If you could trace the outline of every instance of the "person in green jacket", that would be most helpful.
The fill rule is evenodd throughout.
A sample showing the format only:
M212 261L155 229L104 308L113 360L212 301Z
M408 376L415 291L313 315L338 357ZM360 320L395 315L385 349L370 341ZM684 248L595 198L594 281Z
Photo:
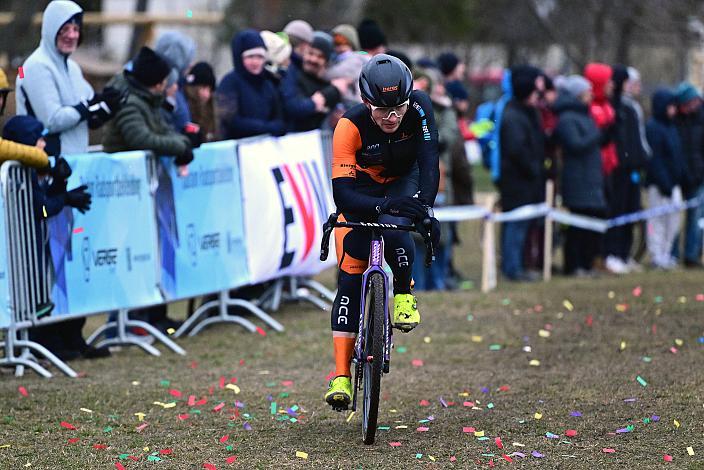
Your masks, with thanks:
M103 140L103 147L106 152L115 152L133 150L150 150L158 156L173 156L177 165L186 165L194 159L190 141L187 137L173 130L163 119L160 112L163 103L167 80L171 68L164 59L148 47L142 47L133 61L132 70L124 73L129 94L126 102L107 127Z

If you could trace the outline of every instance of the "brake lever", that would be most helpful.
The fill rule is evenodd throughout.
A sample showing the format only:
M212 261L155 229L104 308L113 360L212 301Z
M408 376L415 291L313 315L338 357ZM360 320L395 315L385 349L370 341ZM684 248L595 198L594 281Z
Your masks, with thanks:
M329 217L327 221L323 225L323 235L321 243L320 261L324 261L328 258L329 252L329 244L330 236L334 228L337 221L338 215L337 213L332 213Z

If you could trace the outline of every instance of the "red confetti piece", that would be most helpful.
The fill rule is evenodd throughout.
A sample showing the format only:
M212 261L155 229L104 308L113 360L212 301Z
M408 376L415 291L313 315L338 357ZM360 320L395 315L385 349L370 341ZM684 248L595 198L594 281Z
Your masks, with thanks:
M634 297L639 297L642 293L642 288L639 286L638 286L633 289L632 293Z
M240 359L239 364L240 366L244 366L245 365L245 361L244 359Z
M389 445L392 447L399 447L401 446L401 442L389 442Z
M204 463L203 466L204 469L209 470L217 470L216 466L212 464L208 463Z
M68 444L74 444L79 442L81 440L78 438L71 438L69 439L68 440Z
M188 419L189 419L190 415L188 414L179 414L178 417L178 419L184 421Z
M169 455L173 453L173 451L174 450L166 448L168 449L163 449L158 452L162 455Z
M419 402L420 406L429 406L430 404L430 402L429 401L424 399Z
M455 456L451 456L449 460L452 462L455 462L457 460Z
M214 387L215 386L210 386L209 389L209 395L213 395Z
M169 389L169 394L177 398L179 398L182 396L182 392L179 392L181 391L175 389L171 389L170 391Z
M501 449L503 448L503 444L500 437L496 437L495 440L495 442L498 448Z
M231 457L227 457L226 462L227 464L231 464L235 462L237 458L236 456L229 456Z
M196 399L195 395L190 395L187 402L188 406L194 406L196 403Z
M190 368L192 369L196 369L198 367L198 363L196 361L192 361L190 364Z
M577 435L577 431L575 430L570 429L565 431L565 435L568 437L574 437Z
M415 430L418 432L425 432L429 431L429 428L427 427L419 427Z
M225 405L224 401L223 403L222 401L221 403L215 406L212 411L215 412L217 412L221 410Z
M221 437L219 441L221 442L219 443L225 443L229 439L229 435L225 435Z
M139 461L139 457L130 455L129 454L128 458L133 461Z
M224 389L225 385L225 377L223 376L221 376L219 380L219 387L220 389Z
M65 421L60 422L60 426L66 429L72 430L76 430L77 428L73 425Z
M473 433L475 432L475 428L470 426L468 427L462 427L463 433Z
M507 385L501 385L498 390L502 392L505 392L510 390L510 387Z
M663 458L665 459L663 460L667 462L671 462L673 461L673 457L671 455L665 454Z
M422 367L424 364L423 360L419 359L413 359L411 362L412 366L417 367Z
M84 232L84 228L82 227L78 227L73 229L73 234L79 234Z
M589 327L591 327L593 324L593 316L588 314L585 320L585 324Z
M194 404L197 406L201 406L207 404L207 398L203 398Z
M657 331L657 325L655 324L653 324L651 328L651 331L653 335L655 335Z
M508 455L504 454L502 454L502 458L507 461L509 462L513 462L513 461Z
M138 432L142 432L148 425L148 423L143 423L135 428L136 431Z
M231 377L230 379L230 383L234 384L235 382L236 384L238 379L235 377Z
M673 354L677 354L678 352L677 348L673 346L673 347L670 348L670 352Z
M704 294L698 294L695 296L695 300L700 302L704 302Z
M116 469L119 470L125 470L125 468L120 462L116 462L115 465Z
M258 334L265 337L268 334L260 327L256 327L256 330Z
M602 451L604 453L615 453L616 451L615 449L609 448L603 448Z
M95 449L102 450L107 449L107 445L103 444L94 444L93 447Z
M290 380L286 380L281 382L281 385L285 387L289 387L293 385L294 382Z
M463 406L468 407L474 407L475 405L475 403L470 401L465 401L464 403L463 401Z
M24 77L24 71L22 66L19 66L18 69L18 74L20 79L23 79Z
M330 371L327 376L326 376L324 380L326 381L330 381L331 379L335 377L335 371Z
M28 396L28 392L26 388L23 386L19 386L18 389L19 393L24 397L26 397Z

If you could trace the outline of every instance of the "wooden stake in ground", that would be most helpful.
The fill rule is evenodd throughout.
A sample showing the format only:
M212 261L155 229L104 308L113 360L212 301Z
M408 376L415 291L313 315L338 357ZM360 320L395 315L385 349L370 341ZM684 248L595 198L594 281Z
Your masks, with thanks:
M495 240L495 224L491 218L488 218L484 221L482 247L482 271L481 292L486 293L492 290L496 287L496 263ZM493 209L496 195L492 194L487 197L486 206L489 213L493 213Z
M553 220L549 212L546 215L544 225L544 238L543 281L551 281L552 257ZM546 180L546 203L549 209L553 209L554 197L554 182L551 180Z

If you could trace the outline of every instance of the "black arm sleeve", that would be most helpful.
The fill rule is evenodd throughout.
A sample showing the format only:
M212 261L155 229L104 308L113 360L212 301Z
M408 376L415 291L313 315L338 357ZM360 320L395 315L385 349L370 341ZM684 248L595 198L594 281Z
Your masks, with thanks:
M420 137L417 156L420 176L420 192L419 197L422 202L429 206L433 206L438 191L440 174L439 169L439 157L438 132L433 112L431 100L425 92L415 91L411 94L411 106L413 110L419 114L419 127L417 131Z
M385 199L363 194L354 190L355 178L347 177L339 177L332 180L333 192L333 196L336 206L340 212L347 212L362 215L373 215L378 213L376 207L380 205Z

